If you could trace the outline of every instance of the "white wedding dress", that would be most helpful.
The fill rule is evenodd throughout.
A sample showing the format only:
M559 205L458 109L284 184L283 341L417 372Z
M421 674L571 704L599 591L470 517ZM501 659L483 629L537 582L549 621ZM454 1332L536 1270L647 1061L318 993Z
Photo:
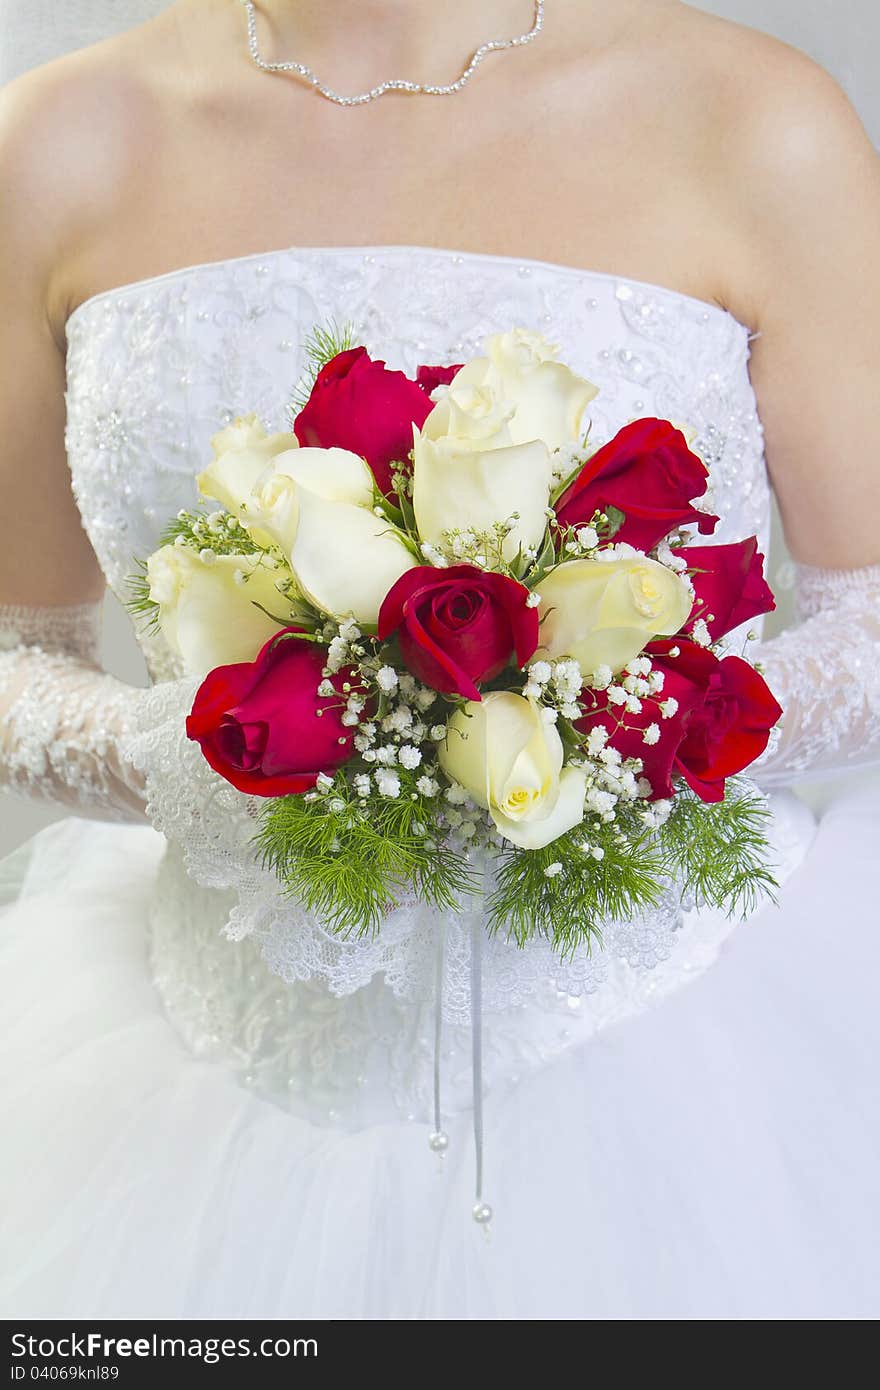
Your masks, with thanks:
M120 685L96 666L97 609L2 609L0 758L8 784L61 800L74 812L0 865L0 1028L2 1032L2 1311L9 1317L685 1318L866 1318L880 1313L880 1011L877 1006L880 796L868 787L838 795L819 824L786 787L805 772L839 770L880 759L880 570L799 572L802 625L761 648L768 680L788 712L780 745L759 773L772 801L781 898L739 926L710 913L664 911L609 929L607 950L559 964L545 951L484 942L485 1196L496 1212L488 1233L474 1223L469 938L451 933L445 978L440 1073L448 1153L430 1152L433 1035L431 918L403 910L377 941L343 946L275 902L258 874L237 898L247 799L215 784L181 729L189 687L155 637L143 641L156 686L150 694ZM489 334L520 324L554 338L568 363L600 385L592 435L601 441L635 415L655 414L692 427L710 470L719 541L768 534L769 499L759 418L748 374L749 331L722 309L659 287L544 263L406 247L283 250L188 268L103 293L80 305L68 323L68 452L81 517L110 584L117 592L177 509L193 502L212 432L250 410L282 428L310 329L333 318L395 367L462 360ZM151 817L166 835L143 823L134 757L147 777Z

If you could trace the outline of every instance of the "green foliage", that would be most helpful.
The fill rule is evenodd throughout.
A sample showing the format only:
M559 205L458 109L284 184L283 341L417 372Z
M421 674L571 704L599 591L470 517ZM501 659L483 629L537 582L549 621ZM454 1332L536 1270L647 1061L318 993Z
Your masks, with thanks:
M722 910L730 917L737 913L746 917L767 897L774 901L777 884L770 867L767 830L770 814L765 801L745 784L728 779L725 800L708 806L683 787L676 795L670 817L658 834L666 871L695 894L698 903Z
M135 572L126 577L125 585L127 596L124 600L124 606L139 624L142 631L153 634L159 630L159 606L150 596L150 582L148 577L146 561L135 559Z
M307 802L303 796L292 795L267 802L255 843L265 866L274 870L285 890L317 914L326 925L344 937L378 931L387 912L400 904L402 895L412 891L424 902L442 909L456 909L475 887L469 863L442 843L436 805L415 791L415 780L399 769L402 793L395 799L372 799L363 807L342 776L337 778L330 792Z
M576 480L580 475L588 461L586 455L582 454L577 458L568 472L560 478L551 490L550 499L550 504L553 508L566 491Z
M195 510L181 510L164 529L160 537L160 545L183 543L197 551L207 547L219 555L255 555L263 550L239 523L238 519L217 506L209 510L204 506ZM221 516L225 519L215 529L209 525L208 516Z
M160 534L159 547L175 543L180 540L194 547L196 543L196 535L194 529L197 523L205 523L207 513L201 507L193 510L182 509L178 512L165 526Z
M729 782L725 801L708 806L683 788L676 796L669 819L657 830L645 826L636 807L619 807L615 822L587 821L541 850L529 851L506 850L501 853L495 888L488 902L489 930L507 935L523 946L533 935L545 935L562 954L600 940L603 922L625 919L657 903L671 880L695 895L698 903L746 916L768 897L773 899L776 884L768 863L767 825L769 814L762 797L740 784ZM562 868L548 876L547 869L558 864ZM590 851L602 851L598 860Z
M533 560L520 547L510 566L511 576L533 589L537 588L544 577L558 562L553 533L549 524L545 528L543 539Z
M288 413L288 419L291 429L297 414L305 407L318 374L323 367L341 352L347 351L356 345L353 324L337 325L333 319L325 325L316 325L311 331L304 343L306 366L302 376L294 390Z
M603 539L610 541L621 528L626 518L625 513L612 505L608 505L605 509L604 515L607 520L599 529Z
M544 936L563 957L579 947L601 944L604 923L625 920L658 903L673 881L696 895L698 903L745 916L777 887L767 862L767 811L760 797L743 786L729 784L726 801L708 806L685 790L679 792L669 819L658 829L645 825L639 804L621 805L613 823L593 817L542 849L525 851L509 846L500 850L486 904L487 928L522 946L535 936ZM329 792L312 798L290 796L266 802L256 843L263 863L276 874L285 889L342 936L379 931L385 915L409 892L431 906L456 911L480 887L470 862L445 843L440 807L414 790L416 778L401 771L401 796L362 803L341 774Z
M410 496L404 485L405 480L401 474L396 480L395 478L401 529L405 531L417 549L420 563L425 563L422 555L413 504Z
M552 528L555 541L554 554L544 565L545 572L561 561L572 558L581 558L586 552L581 549L577 537L585 523L561 526L555 521ZM623 512L610 504L604 512L595 511L588 525L596 532L600 548L611 544L623 524L625 517ZM575 542L579 548L574 552L569 552L568 547L570 542ZM589 553L595 556L594 550Z
M624 919L638 910L657 903L664 888L662 855L650 841L650 834L634 817L619 813L615 823L586 822L540 850L520 851L510 848L501 852L495 886L487 904L488 930L508 936L522 946L534 935L546 936L563 956L583 945L601 944L602 924L613 919ZM547 869L561 864L561 870L548 876ZM593 857L593 848L602 852L602 858Z

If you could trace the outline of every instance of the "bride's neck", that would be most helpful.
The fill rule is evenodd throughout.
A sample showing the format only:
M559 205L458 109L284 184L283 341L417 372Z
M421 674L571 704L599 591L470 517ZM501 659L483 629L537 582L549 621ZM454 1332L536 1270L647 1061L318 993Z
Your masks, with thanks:
M280 56L289 56L295 44L296 56L307 62L319 61L326 55L338 55L341 41L364 67L380 65L397 75L425 80L460 62L487 39L514 37L531 29L535 15L535 0L445 0L438 4L436 0L254 0ZM549 0L561 9L569 0Z

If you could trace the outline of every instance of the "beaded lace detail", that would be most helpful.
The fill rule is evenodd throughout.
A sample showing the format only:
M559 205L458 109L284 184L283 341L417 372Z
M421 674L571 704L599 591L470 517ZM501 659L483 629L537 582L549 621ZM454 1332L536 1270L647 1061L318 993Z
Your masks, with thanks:
M788 784L803 777L825 776L880 762L880 565L850 570L795 566L795 595L803 621L748 654L759 663L784 709L779 739L754 772L763 787Z
M38 606L0 605L0 651L7 653L25 648L41 648L59 655L68 655L95 666L99 665L102 621L102 603L97 602L66 606Z
M199 886L183 871L181 847L173 843L163 864L151 913L153 973L169 1014L197 1056L225 1061L245 1084L278 1105L320 1124L351 1129L404 1116L427 1122L431 1112L433 1051L433 985L425 973L435 960L436 942L421 935L436 925L411 912L382 928L391 932L390 949L373 959L380 972L369 977L366 958L348 976L351 991L335 998L325 972L311 968L308 979L277 972L278 956L267 958L260 939L229 941L222 933L237 895ZM622 930L608 950L583 957L566 982L557 959L508 947L483 960L490 991L483 1012L483 1077L486 1088L513 1084L573 1046L655 1004L712 965L735 924L718 914L667 911ZM441 1053L443 1114L464 1111L472 1102L471 1039L467 1001L465 943L460 942L446 977ZM800 861L813 829L807 808L783 796L775 804L774 841L780 878ZM275 944L280 952L302 932L306 942L302 960L323 941L311 922L300 916ZM420 962L420 992L404 995L403 958ZM392 970L381 974L382 959Z
M82 812L110 819L142 819L142 804L140 777L119 755L119 741L131 730L133 710L143 693L118 681L99 669L101 603L64 607L0 606L0 780L11 790L56 801Z

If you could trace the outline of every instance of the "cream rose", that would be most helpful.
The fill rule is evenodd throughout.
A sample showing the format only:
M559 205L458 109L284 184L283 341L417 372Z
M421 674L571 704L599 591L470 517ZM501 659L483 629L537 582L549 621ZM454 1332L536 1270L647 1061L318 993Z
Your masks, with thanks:
M256 478L247 502L247 509L254 528L266 533L273 543L289 553L295 543L299 521L299 496L305 490L326 502L350 504L371 509L373 501L373 476L364 460L350 451L339 448L322 449L309 447L286 451L275 456Z
M255 532L269 536L285 553L302 593L324 612L339 617L350 614L362 623L375 625L383 599L399 577L417 563L398 531L385 519L373 513L374 478L363 458L342 449L301 448L277 455L258 480L252 494L249 510Z
M543 336L521 329L485 338L483 345L485 355L466 364L453 380L452 387L487 389L497 400L505 402L511 411L508 427L511 444L520 444L539 439L551 450L580 441L583 435L585 409L598 393L598 388L557 360L558 349Z
M182 657L187 672L201 677L216 666L252 660L269 637L283 625L269 617L263 608L284 618L287 606L275 585L279 572L257 563L254 556L223 555L206 565L191 548L165 545L148 558L147 569L151 599L159 605L159 625L171 649ZM235 580L237 570L247 577L243 583Z
M230 426L211 437L214 459L197 477L196 481L202 496L218 502L230 512L243 517L247 515L246 506L257 480L275 456L298 447L296 437L291 433L267 434L255 414L236 419Z
M438 758L446 774L463 786L478 804L488 809L496 828L509 841L524 849L540 849L580 823L584 816L585 774L582 768L563 768L563 744L555 727L546 723L537 704L512 692L491 692L479 702L470 702L449 718L445 742L439 746Z
M639 554L604 562L588 559L568 561L549 573L540 583L540 644L533 659L569 657L577 660L586 678L605 665L613 671L620 671L653 637L678 633L690 614L692 603L691 589L682 577L657 562Z
M512 408L494 395L489 387L457 385L458 377L428 417L421 431L414 427L413 506L421 540L439 545L447 530L489 530L516 513L518 518L504 543L504 557L512 561L520 547L539 546L545 530L553 468L547 446L539 440L514 444L509 431Z
M538 547L543 537L553 476L551 451L581 438L584 412L597 389L555 359L556 349L542 337L521 329L485 339L485 356L471 360L457 374L419 430L414 429L414 511L422 540L438 544L447 530L487 530L517 514L517 521L504 543L504 558L512 561L519 548Z

